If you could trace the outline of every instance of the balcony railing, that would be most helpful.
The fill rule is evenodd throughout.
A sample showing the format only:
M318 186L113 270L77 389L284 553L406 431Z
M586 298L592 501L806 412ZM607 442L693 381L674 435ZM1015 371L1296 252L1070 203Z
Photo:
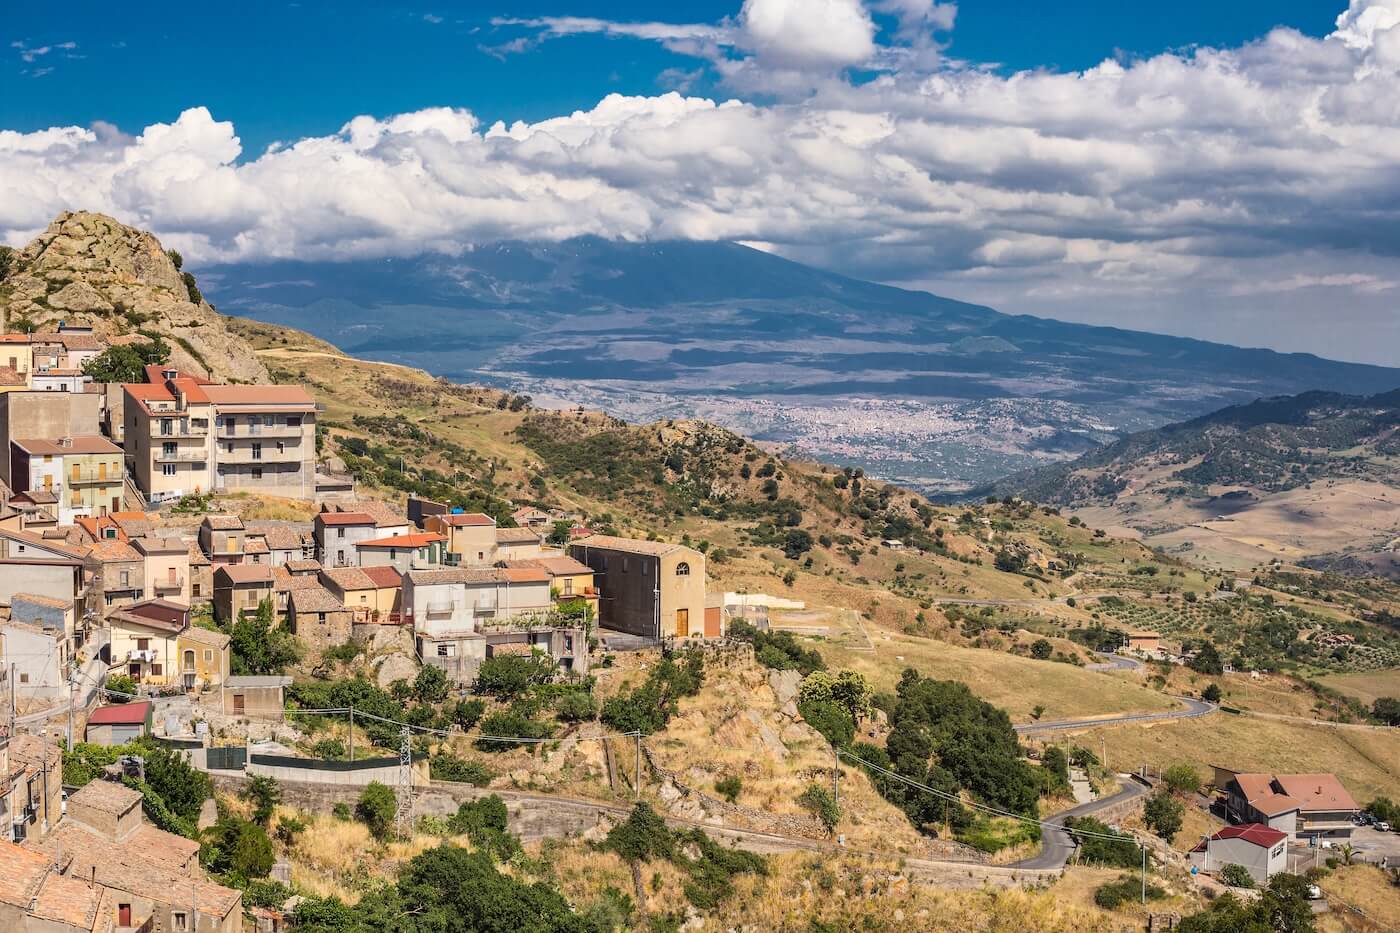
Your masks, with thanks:
M104 475L94 472L81 473L69 476L69 486L106 485L121 484L123 480L120 471L110 471Z
M153 439L168 438L204 438L208 436L209 430L208 425L200 426L191 425L185 426L175 426L168 430L164 430L157 424L154 428L151 435Z
M168 578L158 579L152 582L153 588L160 591L182 590L184 585L185 579L182 575L173 579Z
M274 425L270 426L265 425L253 426L242 424L231 426L226 424L218 428L218 437L222 438L233 439L268 437L275 438L300 438L303 434L303 426Z
M155 452L154 459L158 462L208 462L208 452L203 450L195 451L180 451L168 452L163 450Z

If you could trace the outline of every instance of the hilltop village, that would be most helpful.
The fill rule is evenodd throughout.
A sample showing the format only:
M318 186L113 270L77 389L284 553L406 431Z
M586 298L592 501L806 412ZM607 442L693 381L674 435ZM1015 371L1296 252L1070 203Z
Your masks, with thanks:
M1346 869L1392 871L1394 815L1384 765L1337 759L1336 772L1289 766L1319 760L1268 745L1230 749L1237 691L1281 689L1286 682L1260 676L1245 641L1231 658L1186 631L1147 625L1126 587L1159 572L1181 581L1161 590L1184 613L1250 610L1252 581L1233 576L1216 581L1011 498L965 509L936 510L908 499L920 522L886 518L871 539L807 534L775 491L791 477L733 440L721 440L774 506L773 526L748 533L791 565L816 576L813 556L835 552L854 568L889 561L891 596L918 593L905 565L932 557L963 570L960 579L939 575L939 611L950 628L934 634L923 612L894 634L875 600L863 611L810 607L793 590L795 570L734 574L732 563L744 551L662 534L617 534L613 516L533 499L433 497L426 486L361 488L366 463L421 455L421 442L328 437L326 382L219 382L171 363L158 334L104 336L80 323L0 336L0 920L6 930L145 932L359 930L388 894L375 879L399 879L394 904L416 896L402 885L457 845L490 855L479 877L504 899L493 903L532 903L528 878L554 897L541 930L733 924L745 892L769 891L761 929L806 911L840 926L888 913L929 917L936 908L979 919L999 911L1062 911L1065 923L1084 929L1120 929L1225 915L1222 894L1245 900L1264 892L1299 907L1361 895L1326 878L1342 852ZM1370 630L1308 614L1294 645L1321 663L1389 664L1389 643ZM1093 727L1162 722L1224 739L1211 774L1136 739L1111 746ZM808 873L837 872L864 891L860 903L805 902L790 886ZM524 422L537 448L587 417ZM855 498L863 478L856 472L820 473L822 487ZM1088 901L1068 903L1034 891L1090 884ZM821 578L876 591L829 563ZM733 592L711 583L708 561L726 565ZM997 612L1025 611L1029 636L998 619ZM1389 742L1384 725L1333 724ZM1016 720L978 696L1001 696L1017 705ZM1343 719L1361 712L1334 699L1327 713ZM598 467L597 486L617 483L615 466Z

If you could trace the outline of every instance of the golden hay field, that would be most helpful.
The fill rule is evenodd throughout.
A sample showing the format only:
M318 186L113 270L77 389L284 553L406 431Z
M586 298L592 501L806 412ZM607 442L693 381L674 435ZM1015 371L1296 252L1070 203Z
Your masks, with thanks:
M1320 682L1327 686L1354 697L1369 706L1377 699L1383 697L1400 697L1400 667L1386 670L1327 675L1317 678Z

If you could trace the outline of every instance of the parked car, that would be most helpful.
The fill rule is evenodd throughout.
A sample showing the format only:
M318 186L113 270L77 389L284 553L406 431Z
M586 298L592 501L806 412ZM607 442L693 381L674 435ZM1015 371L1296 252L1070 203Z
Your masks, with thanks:
M1375 828L1381 832L1391 832L1391 824L1385 821L1380 821L1375 824Z
M1318 900L1322 898L1322 893L1320 888L1314 884L1308 884L1307 897L1311 900Z

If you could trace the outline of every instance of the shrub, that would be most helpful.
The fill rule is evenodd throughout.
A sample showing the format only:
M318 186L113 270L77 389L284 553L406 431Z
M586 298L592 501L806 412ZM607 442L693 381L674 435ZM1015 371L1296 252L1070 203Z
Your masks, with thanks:
M1218 684L1211 682L1202 692L1201 696L1203 700L1212 703L1219 703L1224 694Z
M729 633L731 637L748 641L753 644L756 658L767 667L782 670L799 670L804 676L819 670L825 670L825 663L819 652L814 649L803 649L792 634L787 632L767 632L757 629L743 621L736 621L730 625Z
M116 674L108 677L105 685L108 690L121 694L136 695L137 685L133 678L125 674ZM109 694L111 700L115 703L128 703L128 696L113 696Z
M481 720L486 708L486 703L479 699L462 699L451 705L451 709L446 711L453 722L464 730L470 730Z
M1219 870L1219 880L1232 887L1245 888L1255 888L1255 881L1246 868L1238 864L1228 863Z
M348 804L342 801L335 804L332 809L332 814L334 818L342 821L349 822L354 818L351 809Z
M387 838L392 831L397 808L397 801L393 789L378 781L371 781L362 792L356 805L355 812L356 818L367 826L374 837L382 840Z
M606 724L621 732L639 732L649 735L664 728L676 711L680 697L698 694L704 676L703 657L697 652L690 651L683 654L678 662L677 657L665 657L649 674L646 682L632 691L624 691L608 699L603 706L600 718Z
M627 820L609 830L605 845L626 861L645 861L651 858L671 858L674 851L674 840L664 820L649 804L642 802L634 807Z
M271 842L263 828L254 823L226 816L209 833L209 841L202 854L205 864L213 872L228 876L236 882L266 877L270 871L275 860Z
M838 825L841 815L840 809L831 793L823 786L815 783L809 785L798 798L798 803L813 813L829 833Z
M560 697L555 706L555 713L562 722L578 722L596 719L598 714L596 701L590 692L582 690L575 690L567 693Z
M1192 764L1178 763L1167 768L1162 775L1162 781L1172 793L1184 794L1193 793L1198 790L1200 782L1199 776Z
M742 779L737 775L728 775L715 782L715 791L731 803L736 803L739 795L742 790Z
M1140 878L1124 875L1114 881L1100 886L1095 893L1094 900L1099 907L1110 910L1114 909L1125 903L1136 903L1141 899L1144 889ZM1166 896L1165 890L1156 884L1147 884L1145 889L1147 900L1157 900Z
M442 752L429 759L430 777L436 780L448 781L471 784L475 786L486 786L494 776L493 772L483 764L474 760L464 759L446 752Z
M818 732L831 744L839 748L844 748L850 745L854 737L855 725L845 708L832 701L805 700L798 703L798 709L804 720Z
M487 851L500 860L508 860L521 850L518 838L508 833L508 813L506 805L498 795L493 794L471 801L463 802L448 824L453 833L466 834L476 846Z
M1091 817L1067 817L1064 824L1079 844L1079 857L1082 861L1109 867L1137 867L1141 860L1140 848L1130 835L1116 832L1100 821Z
M1041 660L1047 660L1053 655L1053 644L1046 639L1041 638L1032 643L1031 650L1032 657Z
M538 739L547 737L552 731L549 725L535 720L515 708L494 713L484 718L481 723L481 730L484 736L515 737ZM482 737L476 741L476 746L484 751L503 752L518 747L518 742L491 739Z
M431 703L436 703L446 699L448 692L448 683L446 674L442 669L432 665L425 665L419 671L413 683L414 694L420 702Z

